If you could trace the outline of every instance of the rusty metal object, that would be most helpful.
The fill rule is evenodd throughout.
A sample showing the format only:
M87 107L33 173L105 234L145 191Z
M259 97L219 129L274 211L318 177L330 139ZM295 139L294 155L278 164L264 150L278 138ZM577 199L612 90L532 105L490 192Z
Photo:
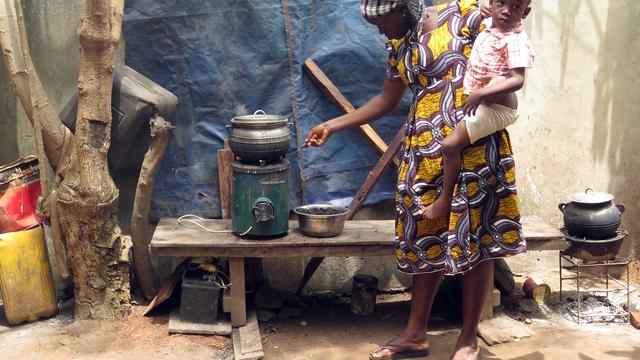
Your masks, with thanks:
M353 278L351 301L351 312L358 315L369 315L374 313L376 301L377 291L378 279L372 276L366 275L355 275Z
M528 297L532 298L537 302L541 304L547 302L550 296L551 292L551 288L545 283L541 280L537 278L533 277L528 277L523 284L523 291Z

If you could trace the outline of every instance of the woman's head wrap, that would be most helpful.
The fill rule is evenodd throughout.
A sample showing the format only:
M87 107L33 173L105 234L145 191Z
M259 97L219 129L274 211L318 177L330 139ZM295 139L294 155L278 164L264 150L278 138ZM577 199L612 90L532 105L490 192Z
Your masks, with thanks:
M362 15L366 18L370 19L389 14L392 11L399 6L405 7L408 11L408 15L411 17L412 23L416 23L420 20L424 6L423 0L360 0L360 7Z

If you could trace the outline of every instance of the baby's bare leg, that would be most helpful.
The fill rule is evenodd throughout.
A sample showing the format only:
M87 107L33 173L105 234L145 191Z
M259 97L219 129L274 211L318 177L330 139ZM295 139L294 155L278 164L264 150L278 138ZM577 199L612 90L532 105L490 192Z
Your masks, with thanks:
M451 134L447 136L441 144L443 159L443 186L442 191L435 202L426 207L422 212L423 217L429 219L436 219L446 216L450 211L453 192L459 173L461 167L462 159L461 153L470 143L469 135L466 126L466 121L463 120L456 126Z

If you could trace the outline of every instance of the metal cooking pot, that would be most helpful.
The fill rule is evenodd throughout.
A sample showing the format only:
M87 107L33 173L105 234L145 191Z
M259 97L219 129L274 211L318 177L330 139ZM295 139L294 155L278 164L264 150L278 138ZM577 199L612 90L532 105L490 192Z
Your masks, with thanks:
M246 115L234 117L231 121L231 125L226 125L226 128L229 133L229 145L232 151L243 160L251 162L277 160L286 154L290 144L291 138L286 117L279 115L267 115L263 110L258 110L252 115Z
M622 205L615 205L613 202L613 195L602 192L596 192L589 188L587 188L584 193L577 193L570 196L571 202L558 204L559 208L563 213L563 217L565 225L570 234L577 236L581 236L592 239L605 238L614 236L621 222L622 214L626 208Z
M308 236L321 238L338 236L343 231L344 225L348 215L349 210L343 207L328 205L305 205L294 208L294 212L298 215L299 229L302 233Z

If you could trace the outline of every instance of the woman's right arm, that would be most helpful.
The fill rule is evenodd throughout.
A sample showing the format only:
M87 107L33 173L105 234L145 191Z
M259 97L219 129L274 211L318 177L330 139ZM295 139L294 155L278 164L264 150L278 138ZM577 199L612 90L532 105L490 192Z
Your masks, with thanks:
M400 79L389 80L385 79L382 92L371 99L366 103L352 112L319 124L310 131L305 140L305 145L310 146L320 146L324 145L330 136L334 133L341 130L355 127L369 123L393 111L399 104L407 88Z

